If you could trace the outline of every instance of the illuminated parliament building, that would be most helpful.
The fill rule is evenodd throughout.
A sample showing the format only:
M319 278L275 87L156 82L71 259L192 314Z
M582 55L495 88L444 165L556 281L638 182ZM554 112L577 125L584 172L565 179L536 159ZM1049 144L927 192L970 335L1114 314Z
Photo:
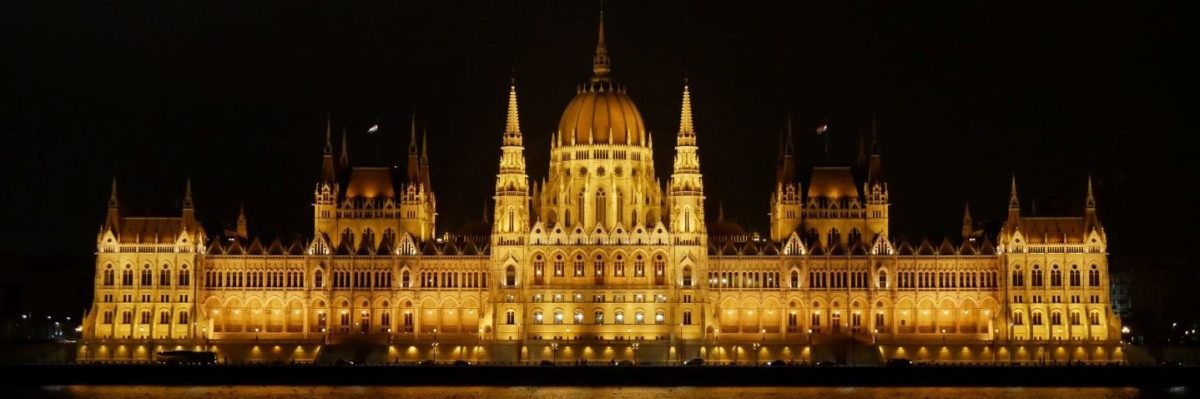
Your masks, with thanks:
M314 176L311 238L265 242L248 237L244 213L232 234L210 236L197 221L189 182L180 214L157 217L124 216L114 180L106 218L97 236L93 303L84 320L80 359L141 359L164 348L204 348L217 351L222 359L311 361L366 353L369 361L465 360L507 362L627 360L660 363L702 358L714 363L774 360L868 362L897 357L931 361L1109 361L1121 358L1119 320L1110 307L1107 243L1089 181L1083 215L1032 217L1022 212L1014 178L1006 219L999 231L978 232L966 211L961 238L906 243L889 234L889 188L877 145L852 165L798 168L790 136L782 146L769 208L770 234L749 234L706 206L699 149L705 134L694 129L689 86L684 84L671 172L654 170L655 145L627 89L614 81L602 18L590 76L568 103L551 138L548 175L539 179L527 175L516 85L510 86L505 125L497 124L499 155L491 225L456 234L437 231L437 197L426 147L413 127L405 168L352 163L345 137L336 152L327 126L319 176Z

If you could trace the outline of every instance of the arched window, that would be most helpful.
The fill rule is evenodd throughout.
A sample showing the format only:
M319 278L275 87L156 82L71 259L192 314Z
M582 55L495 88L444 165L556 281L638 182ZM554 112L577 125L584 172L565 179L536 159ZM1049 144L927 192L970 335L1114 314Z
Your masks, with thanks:
M1013 324L1016 325L1024 325L1024 319L1023 315L1024 314L1019 311L1015 311L1013 315Z
M1043 324L1042 313L1039 311L1034 311L1031 316L1031 324L1037 326L1037 325L1041 325Z
M153 283L152 272L150 269L150 265L145 265L143 272L141 274L141 278L140 285L144 287L152 286Z
M1096 265L1092 265L1089 271L1089 286L1094 287L1100 287L1100 273Z
M826 241L829 246L833 246L840 242L840 232L835 228L831 228L827 233L827 239Z
M534 268L534 284L539 285L543 283L545 261L542 255L535 255L533 264Z
M1022 271L1018 265L1013 271L1011 281L1013 287L1020 287L1024 286L1024 275Z
M594 279L595 284L603 284L603 279L605 275L605 263L602 255L598 254L594 261Z
M1057 265L1052 267L1051 274L1051 287L1059 287L1063 285L1062 277L1062 273L1059 269Z
M621 310L616 310L615 315L615 324L619 325L624 324L624 318L623 311Z
M177 278L178 286L185 287L190 285L190 279L191 273L187 265L182 265L180 270L178 272Z
M1040 266L1034 265L1031 275L1031 286L1038 287L1043 286L1043 274L1041 269L1040 271Z
M506 324L509 325L515 325L515 311L511 309L510 309L506 311Z
M506 231L510 232L515 231L515 215L516 213L513 207L508 207L506 211L507 221L507 227Z
M584 316L582 310L578 309L574 311L573 319L573 323L577 325L582 324Z
M597 325L604 325L605 320L604 319L604 312L599 310L598 310L594 312L594 324Z
M554 277L561 277L565 275L565 262L562 255L556 255L554 262Z
M171 274L168 265L164 265L162 270L160 271L159 286L166 287L171 286Z
M515 287L516 281L516 272L514 267L511 265L506 267L505 274L505 280L506 286L511 287Z
M1100 319L1100 312L1098 311L1093 311L1089 313L1089 324L1094 325L1099 325L1101 324Z
M800 282L799 272L796 270L792 270L790 274L790 280L791 288L799 288Z
M1061 314L1061 312L1057 311L1055 311L1051 313L1051 325L1062 325Z
M848 238L850 243L856 243L860 242L861 238L861 232L856 228L852 228L849 234Z
M635 324L640 325L644 324L644 312L640 310L639 310L635 312Z
M534 324L538 325L543 324L543 314L541 310L534 310L533 314Z
M1081 274L1079 270L1077 265L1072 265L1072 268L1069 273L1069 282L1070 286L1075 287L1081 286Z
M622 255L616 255L614 262L614 277L624 277L624 264Z
M595 210L596 220L596 224L602 226L607 225L606 214L607 203L606 199L606 195L603 189L597 191L596 197Z
M152 318L151 313L149 310L145 310L141 312L140 324L150 324L152 320L150 319Z
M178 324L183 325L185 325L189 323L189 315L187 311L182 311L179 313Z
M682 273L682 285L685 287L691 287L693 279L692 272L692 268L689 266L684 266Z
M103 273L103 286L113 286L115 283L115 272L113 269L111 264L107 264L105 269Z
M878 288L884 289L888 288L888 279L887 272L881 270L878 274Z
M584 259L582 255L576 255L573 264L573 276L578 277L583 277L585 274L585 266Z
M665 312L662 310L657 310L655 314L655 324L658 325L663 325L665 322Z
M323 271L319 270L316 270L314 274L314 286L315 288L319 288L323 287Z
M409 270L403 270L402 272L402 276L401 280L403 289L404 288L411 288L411 274Z
M558 325L562 325L563 323L563 317L564 319L563 312L560 310L554 310L553 315L553 324Z
M165 311L160 312L159 322L157 323L162 324L170 324L171 320L171 315L169 311L163 310Z
M1069 315L1069 321L1070 325L1080 325L1081 323L1081 313L1077 311L1072 311Z

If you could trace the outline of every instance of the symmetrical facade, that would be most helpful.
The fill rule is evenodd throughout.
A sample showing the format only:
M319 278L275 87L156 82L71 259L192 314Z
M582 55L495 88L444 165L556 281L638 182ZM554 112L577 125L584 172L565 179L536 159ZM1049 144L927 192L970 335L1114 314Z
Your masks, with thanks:
M1089 182L1084 216L1048 218L1022 215L1014 178L1007 220L1000 232L978 232L966 211L961 239L907 243L889 236L889 188L877 146L862 151L857 165L814 165L805 183L798 172L790 132L780 151L776 185L769 201L770 237L749 234L720 216L708 219L689 88L685 82L672 173L663 185L654 167L654 144L626 88L613 81L602 17L591 79L579 87L552 136L548 177L531 182L526 169L515 82L510 88L490 229L437 234L437 208L426 145L418 145L414 120L404 176L391 167L351 164L344 137L336 160L328 124L320 176L314 188L313 237L289 242L249 240L243 214L233 235L210 239L195 219L189 183L181 217L130 218L120 214L115 180L107 217L98 237L94 304L85 318L84 337L94 342L314 343L369 342L393 344L388 354L399 359L451 353L476 359L525 360L552 357L602 359L634 356L642 349L654 358L678 359L702 356L736 361L739 356L814 357L815 345L852 342L878 346L883 356L904 356L904 345L955 342L974 348L1026 342L1111 343L1119 338L1119 321L1110 308L1106 236L1099 222Z

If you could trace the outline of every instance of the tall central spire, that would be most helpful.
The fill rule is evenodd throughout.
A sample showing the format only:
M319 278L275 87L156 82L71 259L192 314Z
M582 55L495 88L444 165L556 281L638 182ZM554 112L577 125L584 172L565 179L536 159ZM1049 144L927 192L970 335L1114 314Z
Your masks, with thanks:
M681 137L687 135L694 136L695 133L693 121L692 110L689 87L687 79L685 77L682 101L681 116L680 129L679 134Z
M594 75L592 79L593 82L608 80L608 75L611 71L611 62L606 45L603 8L600 12L599 25L598 41L593 61L593 69Z
M517 98L515 83L515 78L510 80L510 90L509 94L505 134L520 134L519 120Z

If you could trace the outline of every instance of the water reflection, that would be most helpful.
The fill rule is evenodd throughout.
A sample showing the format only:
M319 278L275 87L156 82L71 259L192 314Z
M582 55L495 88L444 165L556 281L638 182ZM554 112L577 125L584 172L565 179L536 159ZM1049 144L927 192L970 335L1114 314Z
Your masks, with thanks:
M397 387L363 386L338 387L328 386L236 386L198 387L123 386L51 386L11 392L3 396L27 398L77 398L81 399L164 398L192 399L229 398L268 399L298 397L310 399L374 398L385 397L399 399L468 399L478 398L499 399L551 398L556 399L768 399L790 398L837 399L911 398L934 399L1035 399L1114 398L1179 398L1192 396L1193 391L1180 388L1169 390L1125 388L824 388L812 387L790 388L762 387L694 387L663 388L641 387L626 388L562 387Z

